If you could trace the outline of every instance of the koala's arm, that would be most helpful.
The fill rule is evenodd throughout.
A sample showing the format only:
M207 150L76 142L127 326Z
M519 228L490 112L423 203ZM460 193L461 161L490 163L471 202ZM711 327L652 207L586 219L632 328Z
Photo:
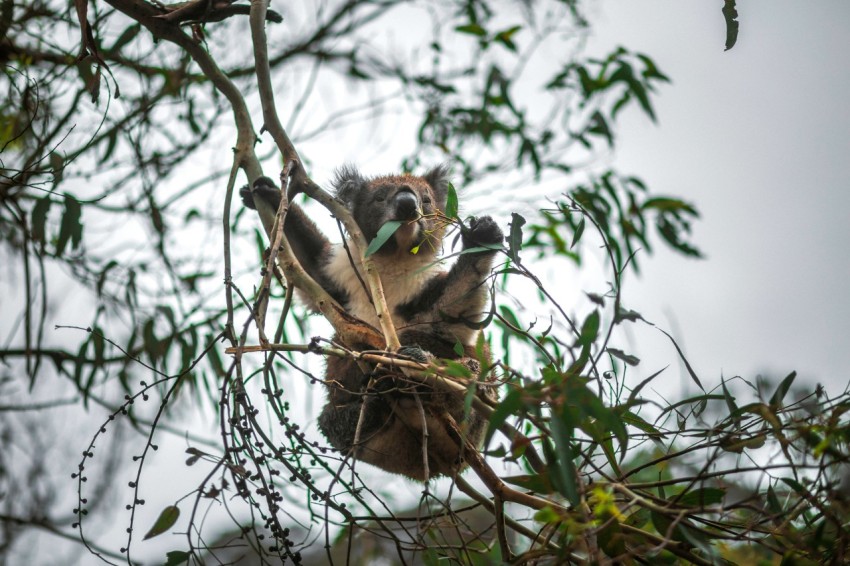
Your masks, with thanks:
M487 249L479 252L462 254L447 274L434 278L418 296L408 303L398 307L400 314L409 320L428 312L453 318L467 319L478 316L484 309L487 297L486 280L490 273L497 250ZM462 232L463 250L484 246L500 246L503 242L503 233L497 224L488 216L471 220L470 227Z
M297 204L290 202L284 225L284 232L296 258L308 274L324 288L338 302L344 300L344 292L340 289L327 277L324 268L331 255L331 243L315 224ZM272 180L266 177L259 177L255 182L252 190L245 186L240 191L243 202L248 208L257 210L256 201L261 200L266 205L277 211L280 204L281 192L274 184Z

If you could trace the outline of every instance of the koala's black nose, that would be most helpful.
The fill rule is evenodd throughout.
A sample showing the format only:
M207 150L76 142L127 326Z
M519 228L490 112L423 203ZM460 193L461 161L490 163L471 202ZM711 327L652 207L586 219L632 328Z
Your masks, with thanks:
M418 210L419 204L417 197L411 190L403 190L396 194L393 200L395 211L395 217L399 220L411 220L416 218L419 214Z

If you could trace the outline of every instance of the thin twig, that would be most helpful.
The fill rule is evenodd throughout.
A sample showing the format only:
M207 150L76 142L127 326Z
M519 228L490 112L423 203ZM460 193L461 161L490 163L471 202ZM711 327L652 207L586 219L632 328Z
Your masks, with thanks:
M421 434L422 440L423 479L424 485L424 493L428 494L428 486L430 475L428 453L428 438L429 436L427 420L425 412L419 393L414 389L413 394L421 418L422 430Z

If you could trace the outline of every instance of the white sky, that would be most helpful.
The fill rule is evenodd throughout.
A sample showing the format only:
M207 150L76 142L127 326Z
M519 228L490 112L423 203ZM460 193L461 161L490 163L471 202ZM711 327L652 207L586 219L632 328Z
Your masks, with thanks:
M663 87L655 100L658 128L636 112L627 113L619 127L620 141L615 163L622 172L640 175L655 192L678 195L697 204L703 215L694 238L709 259L698 262L663 252L642 263L643 277L625 286L631 306L674 332L706 385L737 374L749 379L762 371L785 375L795 368L803 378L822 382L832 391L843 390L850 378L844 370L846 348L850 347L850 302L847 297L850 268L846 247L850 246L850 74L850 3L838 1L753 0L738 3L740 31L736 47L724 53L725 29L720 2L642 1L606 0L590 16L594 35L588 51L602 54L619 45L649 54L674 83ZM660 338L659 362L675 360L675 352ZM657 355L639 340L640 353L647 361Z

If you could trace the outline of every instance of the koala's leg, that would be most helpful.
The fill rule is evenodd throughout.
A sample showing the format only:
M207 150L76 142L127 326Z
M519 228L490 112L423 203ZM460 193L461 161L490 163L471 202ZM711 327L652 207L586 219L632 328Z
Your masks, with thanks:
M346 455L351 454L357 459L392 473L398 473L420 481L425 480L422 450L423 440L420 415L415 408L411 409L397 405L392 393L386 393L387 402L382 398L370 399L365 406L359 444L354 448L355 434L362 407L360 403L337 406L327 403L319 417L319 428L333 446ZM454 444L446 455L445 443L447 439L445 433L440 433L439 426L433 419L429 419L428 431L429 477L450 473L451 469L444 461L444 456L452 457L448 462L455 462L458 449Z
M337 406L329 402L324 407L318 419L319 428L333 447L347 454L354 446L357 426L360 419L361 411L363 412L363 420L359 441L361 446L368 444L376 433L387 424L391 416L389 407L381 400L367 397L365 409L360 401Z

